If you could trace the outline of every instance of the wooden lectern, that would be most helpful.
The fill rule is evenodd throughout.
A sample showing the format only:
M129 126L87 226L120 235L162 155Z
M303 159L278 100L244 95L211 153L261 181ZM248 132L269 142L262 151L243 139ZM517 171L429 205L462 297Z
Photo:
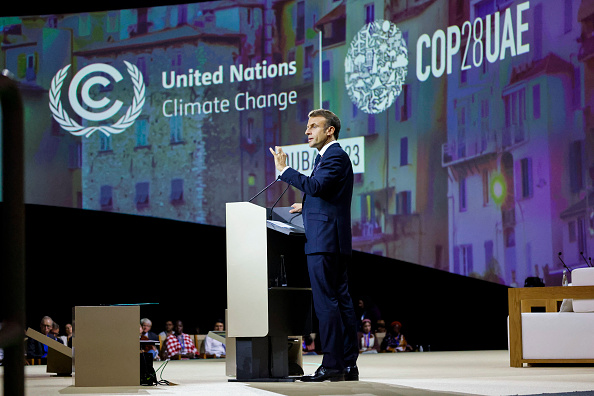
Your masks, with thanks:
M75 387L135 386L140 386L140 366L139 327L140 309L138 305L132 306L78 306L74 307L75 335L73 340L75 371Z
M65 345L41 333L29 328L26 333L26 336L48 346L47 363L46 371L49 373L55 373L59 376L70 376L72 373L72 349Z
M247 202L226 204L227 285L227 337L234 339L236 381L294 381L288 375L288 337L311 333L311 289L307 283L307 267L303 250L304 238L302 227L292 226L279 217L277 221L268 221L267 209Z

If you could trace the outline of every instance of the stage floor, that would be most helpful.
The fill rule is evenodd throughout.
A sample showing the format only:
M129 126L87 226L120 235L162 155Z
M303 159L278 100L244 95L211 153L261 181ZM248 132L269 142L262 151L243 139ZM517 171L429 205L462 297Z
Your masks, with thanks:
M26 396L78 395L172 395L213 396L218 395L247 396L272 396L276 395L297 396L324 395L391 396L398 395L427 396L460 394L483 395L527 395L549 393L580 392L574 395L594 394L594 367L535 367L509 368L509 351L467 351L463 352L439 352L360 355L358 363L361 378L359 382L291 383L245 383L229 382L225 374L225 360L170 361L165 368L161 378L179 384L174 386L101 388L75 388L72 377L53 377L45 372L46 366L26 366ZM321 361L321 356L304 356L304 371L308 374L313 373ZM156 369L163 362L155 362ZM4 396L1 388L0 395Z

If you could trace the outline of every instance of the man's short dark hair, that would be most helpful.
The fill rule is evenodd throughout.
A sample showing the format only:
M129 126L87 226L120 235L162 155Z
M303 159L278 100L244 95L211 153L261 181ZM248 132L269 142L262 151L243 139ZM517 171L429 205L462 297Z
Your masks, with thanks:
M307 117L324 117L326 120L326 128L332 126L334 127L334 135L335 139L338 139L341 127L341 123L339 117L331 111L324 109L311 110Z

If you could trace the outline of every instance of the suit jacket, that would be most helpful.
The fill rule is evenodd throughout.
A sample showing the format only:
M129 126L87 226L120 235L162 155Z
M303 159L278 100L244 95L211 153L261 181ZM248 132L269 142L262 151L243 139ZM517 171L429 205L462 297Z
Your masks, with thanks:
M32 338L27 338L27 358L42 358L47 356L47 352L45 346L40 342ZM48 335L48 337L61 343L63 343L62 339L58 338Z
M305 193L302 212L306 237L305 254L324 253L338 253L349 256L352 252L351 215L351 206L353 187L353 173L351 161L346 153L336 142L327 148L313 176L308 177L293 169L288 167L280 178Z
M44 345L38 341L34 339L30 338L28 338L27 343L27 358L42 358L47 356L47 353L44 348Z
M143 333L148 339L148 340L159 341L159 336L156 334L150 331L149 332L145 334Z

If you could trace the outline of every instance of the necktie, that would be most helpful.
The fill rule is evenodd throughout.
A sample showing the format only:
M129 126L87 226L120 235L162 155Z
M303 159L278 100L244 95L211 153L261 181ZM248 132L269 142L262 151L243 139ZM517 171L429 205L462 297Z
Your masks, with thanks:
M319 164L322 157L320 154L318 154L315 159L314 162L314 167L312 171L311 176L313 176L317 169Z

